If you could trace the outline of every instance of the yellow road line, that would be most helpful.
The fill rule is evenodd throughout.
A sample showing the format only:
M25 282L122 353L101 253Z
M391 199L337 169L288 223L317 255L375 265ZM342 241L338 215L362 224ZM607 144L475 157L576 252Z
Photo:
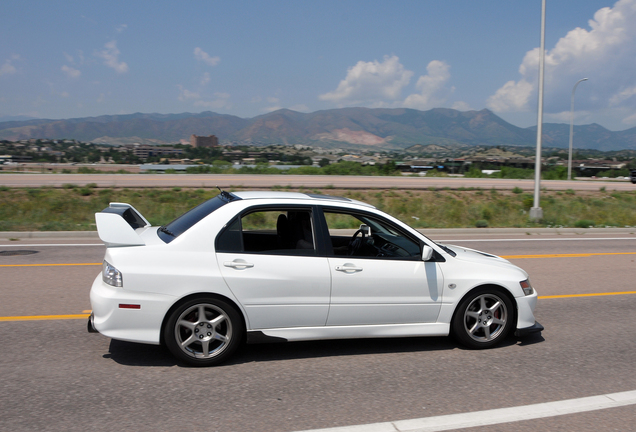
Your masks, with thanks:
M599 293L577 294L561 295L543 296L539 296L538 299L549 299L566 298L587 297L606 296L623 295L636 294L636 291L629 291L627 292L619 292Z
M53 320L62 320L87 319L90 315L91 310L85 310L83 314L63 315L48 315L26 316L14 316L0 317L0 322L19 321ZM605 296L628 295L636 294L636 291L629 291L625 292L594 293L582 294L555 295L549 296L539 296L538 299L550 299L569 298L592 297Z
M527 255L502 255L501 258L508 259L544 258L573 258L582 257L601 256L624 255L636 255L636 252L626 252L604 253L595 253L562 254L549 254ZM61 263L51 264L41 263L39 264L0 264L0 267L36 267L59 266L101 266L103 263Z
M551 254L529 255L502 255L501 257L505 259L515 259L538 258L572 258L583 257L600 256L623 255L636 255L636 252L618 252L614 253L588 253L566 254ZM101 266L103 263L63 263L51 264L41 263L39 264L0 264L0 267L36 267L59 266Z
M567 254L552 254L530 255L513 255L501 256L502 258L507 259L513 259L536 258L565 258L588 257L594 256L613 255L636 255L636 252L617 252L615 253L589 253Z
M27 316L18 316L0 317L0 321L25 321L48 320L66 320L83 319L87 319L91 314L74 314L72 315L49 315Z
M0 267L36 267L57 266L100 266L103 264L101 263L60 263L58 264L12 264L0 265Z

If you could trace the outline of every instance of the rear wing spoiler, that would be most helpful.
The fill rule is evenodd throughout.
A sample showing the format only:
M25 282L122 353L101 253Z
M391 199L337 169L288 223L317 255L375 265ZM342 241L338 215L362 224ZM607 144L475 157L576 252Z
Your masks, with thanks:
M128 246L141 246L146 244L136 231L139 228L149 227L150 223L130 204L122 203L110 203L109 206L100 212L95 214L96 223L99 237L105 243L107 247Z

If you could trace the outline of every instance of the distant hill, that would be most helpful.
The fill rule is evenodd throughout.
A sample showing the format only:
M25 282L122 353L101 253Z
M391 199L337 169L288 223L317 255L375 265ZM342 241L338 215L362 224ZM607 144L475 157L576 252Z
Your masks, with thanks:
M300 144L327 147L353 147L375 149L402 149L418 145L465 146L483 145L534 146L536 141L536 127L520 128L505 121L487 109L464 112L441 108L424 111L405 109L342 108L308 113L302 113L284 109L248 119L211 112L172 114L145 114L141 113L60 120L32 119L21 121L0 122L0 139L17 140L37 138L61 139L70 138L88 142L97 140L116 144L133 140L160 143L175 143L192 135L216 135L223 142L254 144ZM636 148L636 128L618 132L610 131L597 124L575 126L575 147L605 151ZM549 147L569 147L569 124L544 124L544 144Z

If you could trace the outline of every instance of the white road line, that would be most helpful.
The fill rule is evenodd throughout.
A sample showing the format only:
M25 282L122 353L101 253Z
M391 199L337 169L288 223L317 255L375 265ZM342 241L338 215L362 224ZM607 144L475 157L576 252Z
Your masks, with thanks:
M29 244L25 243L23 244L19 244L1 245L0 243L0 248L11 247L19 247L23 248L34 247L46 247L50 246L61 247L72 246L76 247L87 246L104 246L104 244L103 243L95 244Z
M577 241L616 240L636 240L636 237L629 238L524 238L502 239L455 239L433 240L438 243L453 242L504 242L537 241Z
M522 421L577 413L618 407L636 404L636 391L624 392L552 402L498 409L424 418L391 422L323 429L316 429L303 432L434 432Z
M497 239L442 239L435 240L435 242L442 243L465 242L512 242L535 241L586 241L629 240L636 241L636 235L635 237L623 238L519 238ZM20 244L6 244L4 245L0 244L0 248L9 247L71 247L94 246L104 246L104 243L88 244L33 244L24 243Z

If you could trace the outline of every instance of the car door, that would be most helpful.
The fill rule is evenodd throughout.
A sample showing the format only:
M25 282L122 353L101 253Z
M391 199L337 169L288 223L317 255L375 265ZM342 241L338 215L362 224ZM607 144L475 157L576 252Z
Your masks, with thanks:
M443 276L438 262L422 262L419 243L388 222L365 213L347 213L341 210L323 209L332 247L328 259L332 277L331 301L327 325L403 324L435 322L440 311ZM364 224L367 234L358 233L352 243L342 230L334 228L345 226L355 227Z
M324 326L327 320L330 292L330 272L326 256L318 256L314 231L313 213L310 207L300 208L279 207L250 209L238 217L222 231L216 241L217 259L223 278L246 311L249 328L256 329L308 326Z

